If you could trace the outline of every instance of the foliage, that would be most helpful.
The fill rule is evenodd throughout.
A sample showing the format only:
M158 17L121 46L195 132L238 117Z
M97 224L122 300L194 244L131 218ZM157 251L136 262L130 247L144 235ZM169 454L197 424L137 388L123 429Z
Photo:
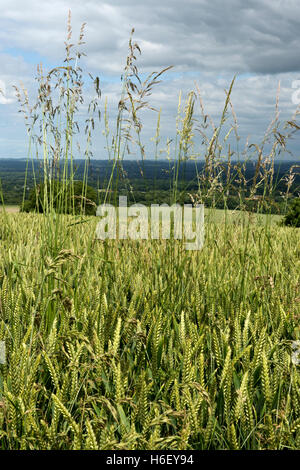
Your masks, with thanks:
M181 242L172 240L132 241L127 240L93 241L97 219L88 217L88 223L76 225L77 217L63 215L65 248L53 257L41 257L42 248L43 214L0 214L0 285L0 339L6 342L7 365L0 365L0 424L1 430L0 449L299 449L300 369L291 362L291 341L300 339L299 320L299 232L265 222L261 227L251 223L247 217L237 222L216 224L207 216L205 245L202 251L185 251Z
M284 219L284 224L287 226L300 227L300 198L298 198L293 200L290 206L290 208Z
M44 212L44 208L52 203L53 209L61 213L72 214L79 214L83 212L88 215L95 215L97 203L97 194L95 190L89 186L85 186L81 181L74 181L73 186L67 185L63 185L59 180L53 180L46 186L42 184L35 187L30 191L28 199L23 204L20 211L28 212L33 211L40 212ZM45 203L45 193L47 187L47 198Z
M30 158L33 144L42 155L43 184L33 175L36 190L31 197L33 205L44 213L0 214L0 340L6 344L6 363L0 366L0 449L180 449L298 449L300 445L300 374L292 344L300 338L299 319L299 231L273 225L269 214L259 223L253 223L254 216L244 211L247 201L253 202L258 215L273 198L276 189L275 158L285 152L288 139L299 129L295 116L285 123L279 122L278 98L275 117L260 144L249 144L240 160L238 128L231 100L234 79L225 93L225 104L219 124L215 125L204 112L200 93L190 92L184 103L179 98L173 159L169 139L164 150L169 166L169 189L173 203L188 194L193 203L210 203L213 209L206 214L204 248L199 251L186 251L181 240L95 240L96 217L84 216L89 192L87 188L91 137L94 121L91 115L87 118L87 145L82 184L77 193L73 160L73 137L77 127L73 117L82 99L82 76L78 64L80 52L70 54L72 30L69 16L66 65L52 70L46 75L39 69L37 102L31 108L26 93L18 95L27 121ZM104 114L105 134L111 167L101 202L112 202L124 187L134 197L133 189L122 164L129 145L136 145L141 155L139 170L148 191L140 110L151 109L146 100L164 70L140 80L135 58L140 49L131 37L122 82L122 91L117 113L115 133L110 132L107 105ZM180 170L186 171L186 161L197 159L195 132L201 135L204 164L197 177L197 186L184 192L180 182ZM215 223L214 212L221 200L224 208L236 203L240 217L231 220L226 209L223 222ZM283 199L286 203L292 192L296 166L292 167L284 184ZM160 153L160 112L154 141L156 161ZM246 163L255 154L255 171L249 185ZM195 122L194 111L198 99L204 121ZM58 109L53 102L52 87L61 92ZM229 135L237 136L236 162ZM80 196L80 212L76 214L76 196ZM99 81L95 79L96 95L100 98ZM26 172L23 201L26 197L28 171ZM234 123L227 126L230 108ZM56 173L62 166L63 172L59 183ZM97 100L88 111L97 111ZM83 26L78 44L82 44ZM154 176L154 195L157 181Z

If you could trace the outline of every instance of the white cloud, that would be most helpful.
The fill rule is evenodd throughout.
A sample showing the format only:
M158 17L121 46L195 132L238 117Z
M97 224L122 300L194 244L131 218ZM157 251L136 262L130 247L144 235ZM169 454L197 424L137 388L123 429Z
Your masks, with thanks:
M1 15L0 22L0 58L2 65L0 78L6 87L5 95L0 96L0 114L22 139L21 119L16 119L16 105L12 85L22 80L32 94L34 87L32 76L34 69L33 61L40 59L51 64L62 61L64 54L64 45L68 9L72 9L72 25L75 41L78 37L81 24L86 21L86 43L83 48L87 55L82 61L94 75L98 74L106 80L103 84L103 95L108 95L110 106L114 106L111 116L115 116L120 92L120 84L115 82L122 72L128 48L128 39L131 28L135 27L134 39L141 45L142 53L138 60L140 70L146 73L172 65L176 66L153 92L151 103L158 108L162 107L162 133L165 137L174 130L179 90L186 95L197 80L207 111L218 122L225 98L224 88L228 88L234 73L238 72L242 74L235 84L232 96L232 101L240 123L240 131L245 137L249 134L259 138L269 123L273 113L278 79L282 82L280 101L282 112L281 119L287 118L296 110L292 100L292 82L300 77L300 38L298 33L300 24L300 3L296 0L285 0L283 9L281 0L226 0L187 0L183 3L178 0L153 0L149 2L134 0L88 1L70 0L37 1L0 0ZM144 131L147 140L152 136L156 125L156 116L146 113ZM0 156L6 156L7 152L14 153L12 140L5 147L5 139L0 144ZM99 149L104 144L99 135L96 140ZM294 140L295 150L299 141Z

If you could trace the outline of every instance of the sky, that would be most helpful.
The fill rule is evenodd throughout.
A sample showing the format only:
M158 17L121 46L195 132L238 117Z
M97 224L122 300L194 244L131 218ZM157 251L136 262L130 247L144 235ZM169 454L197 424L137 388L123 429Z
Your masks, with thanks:
M231 96L233 108L238 120L239 148L243 149L246 144L259 144L275 113L276 95L280 81L279 107L281 124L293 116L300 101L300 4L299 0L203 0L151 0L119 0L102 2L98 0L43 0L13 0L8 1L0 0L1 13L0 20L0 89L0 158L26 158L28 150L28 138L13 86L23 83L33 100L36 92L36 65L41 62L46 70L63 64L68 12L71 9L74 40L79 36L81 24L85 22L85 43L82 49L86 54L81 63L86 78L88 72L99 77L102 94L99 104L103 119L96 126L93 138L93 158L108 158L103 134L104 124L103 115L105 99L107 99L111 133L115 130L115 119L121 91L120 79L128 50L128 41L131 29L135 28L134 39L140 46L142 53L137 59L137 64L142 76L172 65L172 69L162 76L162 82L153 88L152 94L148 99L151 106L161 110L160 147L162 156L168 139L175 141L179 92L183 103L191 90L199 88L205 111L215 124L219 124L226 96L232 79L236 74L236 79ZM146 151L146 158L153 158L154 152L153 138L156 130L157 111L143 112L142 138ZM294 136L288 147L299 162L300 133ZM195 152L201 155L200 134L195 130ZM83 94L87 101L93 96L91 85L87 85ZM83 124L87 111L87 103L79 112L79 121ZM195 118L202 122L198 98L195 103ZM228 131L235 121L230 113L224 130ZM77 138L84 149L84 137L82 132ZM139 158L138 148L132 147L133 157Z

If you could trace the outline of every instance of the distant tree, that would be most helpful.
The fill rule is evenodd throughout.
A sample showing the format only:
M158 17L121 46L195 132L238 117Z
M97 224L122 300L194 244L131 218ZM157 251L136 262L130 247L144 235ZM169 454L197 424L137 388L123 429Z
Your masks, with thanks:
M300 198L298 197L292 201L290 208L284 219L283 223L287 226L300 227Z
M42 213L45 209L45 204L49 206L52 205L54 210L60 213L75 214L83 213L87 215L95 215L97 206L97 192L92 187L88 186L83 187L83 183L80 181L74 181L73 185L69 184L65 186L60 181L54 180L47 184L47 196L45 199L45 185L43 184L36 185L36 187L32 188L27 199L21 207L21 211L26 212L36 211Z

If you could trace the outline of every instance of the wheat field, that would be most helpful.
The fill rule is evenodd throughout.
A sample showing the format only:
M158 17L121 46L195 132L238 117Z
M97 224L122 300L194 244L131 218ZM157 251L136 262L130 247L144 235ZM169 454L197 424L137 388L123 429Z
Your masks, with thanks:
M242 160L229 138L231 133L239 141L237 121L231 100L234 78L225 94L225 105L218 125L214 125L204 111L199 89L179 101L173 150L168 139L164 154L170 163L170 185L173 201L178 203L180 166L190 159L204 161L203 173L198 175L198 190L191 197L194 203L209 203L210 210L205 212L205 237L203 249L196 251L186 251L181 240L99 240L94 236L98 217L86 216L88 172L92 134L98 124L100 92L98 76L93 81L95 96L89 104L85 122L86 148L82 195L74 195L74 152L78 110L83 101L83 74L79 64L84 33L83 25L73 52L71 20L68 16L65 64L46 72L38 66L36 103L29 102L27 90L15 87L28 134L28 166L38 153L42 171L42 180L36 179L33 201L42 213L0 211L0 340L5 346L5 360L0 363L0 450L68 450L73 449L124 450L228 450L300 449L300 368L295 344L300 338L300 234L298 228L284 227L270 209L276 187L273 161L285 151L287 142L300 127L295 121L300 110L287 122L280 122L277 98L274 117L261 143L247 145ZM141 80L135 63L140 49L131 36L122 79L122 90L115 121L110 128L106 101L102 115L109 160L113 162L105 197L118 192L118 181L124 177L122 163L130 143L140 152L139 166L142 172L146 152L142 139L141 110L152 107L146 101L168 67ZM286 192L281 197L287 208L295 176L293 166L286 180ZM226 210L229 194L236 191L238 206L235 215ZM245 198L254 200L260 193L256 214L245 211ZM154 158L160 155L160 112L154 142ZM246 163L255 160L255 174L250 183L246 179ZM201 108L203 123L193 117L196 105ZM196 130L204 141L201 151L197 151ZM224 204L224 212L214 210L220 199ZM27 172L24 177L23 211L27 184ZM74 201L79 202L80 211L76 214ZM228 125L229 110L234 120ZM5 200L0 188L1 203Z
M58 240L63 246L54 257L48 256L49 246L44 237L45 223L43 215L1 213L0 236L0 340L5 341L8 362L0 366L0 449L295 449L300 447L300 368L293 363L291 344L299 335L300 296L299 287L299 230L266 223L262 227L245 221L226 225L214 222L213 218L206 218L204 248L200 251L185 251L180 241L164 240L141 241L95 240L95 217L86 217L84 223L75 223L73 216L61 216L63 227Z

